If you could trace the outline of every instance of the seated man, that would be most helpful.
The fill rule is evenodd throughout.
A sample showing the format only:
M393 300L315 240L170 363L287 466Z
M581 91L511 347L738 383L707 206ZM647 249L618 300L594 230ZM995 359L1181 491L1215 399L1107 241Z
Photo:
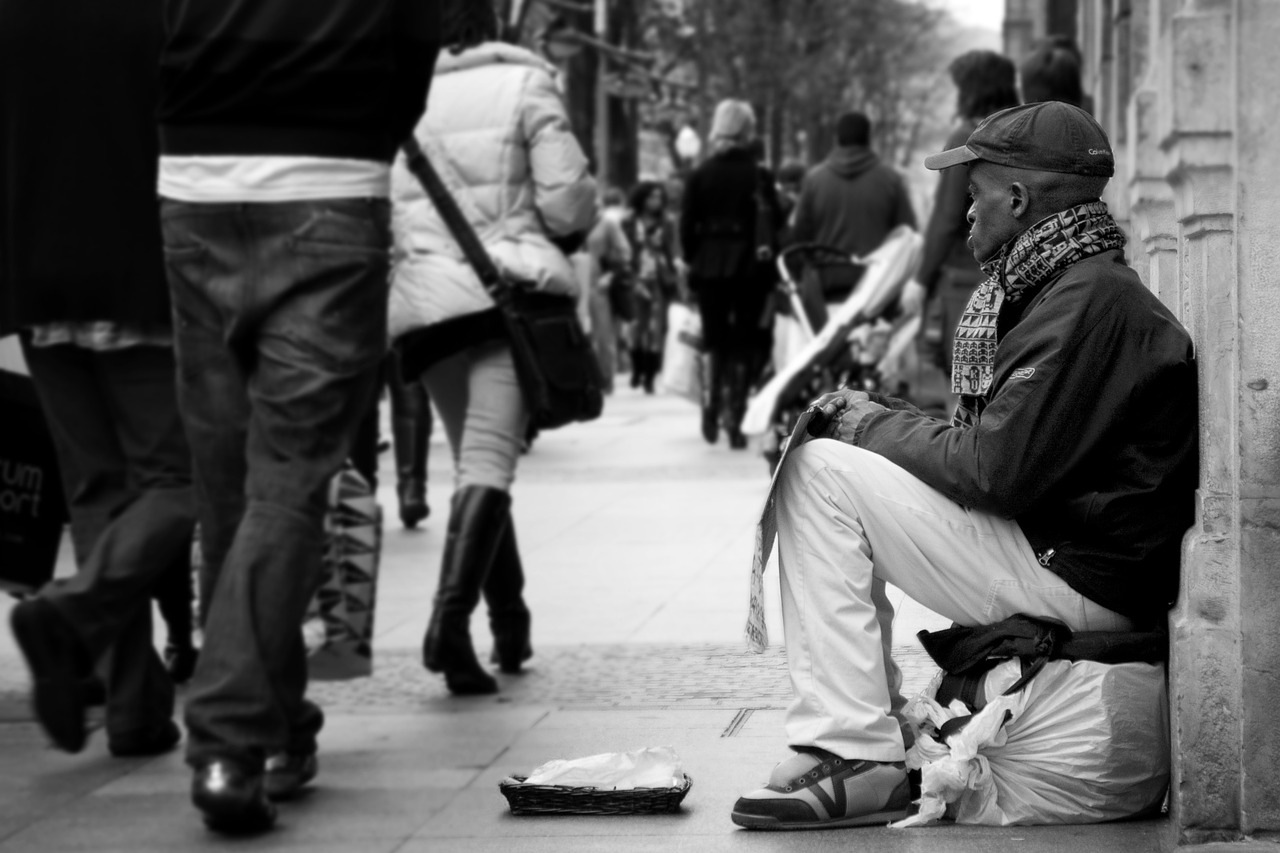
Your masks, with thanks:
M1196 373L1189 334L1124 262L1124 237L1098 197L1115 169L1108 138L1087 112L1051 101L992 114L970 135L966 145L929 157L925 166L936 169L970 166L970 246L989 278L975 292L957 328L952 383L961 400L950 423L931 418L900 401L842 389L817 401L829 418L825 436L795 449L778 478L776 508L785 638L794 696L785 725L793 755L776 766L766 787L739 798L731 818L741 826L778 829L879 824L905 816L910 797L898 719L900 675L890 656L893 611L884 592L886 582L961 626L989 624L1019 613L1057 618L1074 630L1128 630L1156 625L1177 595L1181 535L1191 523L1198 475Z

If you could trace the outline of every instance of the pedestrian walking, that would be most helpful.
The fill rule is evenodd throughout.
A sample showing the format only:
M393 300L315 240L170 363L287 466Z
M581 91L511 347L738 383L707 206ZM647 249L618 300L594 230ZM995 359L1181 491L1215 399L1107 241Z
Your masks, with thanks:
M921 341L924 360L950 375L955 326L973 290L984 278L967 244L969 229L967 214L969 199L966 169L958 168L943 171L938 180L933 207L924 237L924 252L917 278L904 289L900 302L907 314L922 312L925 319ZM1006 57L992 51L974 50L957 57L948 68L957 90L958 125L946 139L947 149L962 145L983 118L1018 103L1013 62Z
M185 704L193 801L211 829L230 832L262 831L275 822L275 801L292 797L315 776L323 712L306 698L307 664L300 624L318 580L329 483L350 453L354 433L373 398L386 351L390 162L422 112L437 50L438 8L432 0L314 0L304 5L252 3L245 0L171 0L164 5L167 37L160 63L160 192L164 249L176 323L180 406L193 453L203 558L204 644Z
M740 427L749 387L766 360L772 337L765 311L774 280L771 265L783 219L772 174L757 162L756 120L753 109L745 101L725 100L716 106L710 136L711 155L687 178L679 229L689 283L700 309L708 364L702 413L702 434L709 443L715 443L723 420L731 449L744 449L747 443Z
M621 223L631 248L632 270L630 281L635 314L631 338L631 387L642 387L648 395L654 393L654 381L661 369L663 344L665 340L667 306L677 294L675 224L668 210L666 187L657 182L645 181L638 184L631 193L629 214Z
M872 126L868 117L859 111L842 114L836 121L836 144L826 159L810 170L804 177L789 238L792 243L818 243L836 248L849 255L863 256L878 248L892 229L900 225L915 228L916 220L905 182L897 171L883 162L870 148Z
M153 115L158 101L154 70L163 44L159 9L147 2L45 4L2 0L0 10L0 242L0 334L20 333L23 352L51 430L69 508L77 574L48 585L12 609L12 629L32 674L35 716L58 748L77 753L86 742L85 704L96 666L105 680L107 749L115 756L153 755L173 749L182 736L173 719L174 687L153 646L150 597L166 587L176 676L181 677L191 657L176 661L178 650L191 651L191 546L194 523L190 456L177 407L173 342L155 195L156 155Z
M461 695L494 693L498 682L479 664L469 631L470 615L484 595L494 638L493 658L504 672L515 673L531 655L531 615L523 599L524 574L510 512L510 491L529 419L498 310L449 229L401 157L393 173L396 264L393 277L390 317L391 333L406 349L425 339L437 358L421 377L442 420L455 462L455 482L436 596L423 642L423 666L443 675L449 691ZM551 293L576 295L579 285L569 260L550 238L586 233L596 219L596 187L572 131L549 64L525 49L497 41L498 18L488 0L444 0L442 29L444 49L437 64L430 109L413 131L496 264L513 281Z

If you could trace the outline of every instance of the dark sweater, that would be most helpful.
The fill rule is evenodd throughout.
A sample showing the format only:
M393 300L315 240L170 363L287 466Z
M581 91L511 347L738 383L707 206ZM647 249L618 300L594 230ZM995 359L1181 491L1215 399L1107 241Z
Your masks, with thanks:
M825 161L808 172L803 183L791 236L793 243L814 242L834 247L853 255L866 255L881 245L890 232L900 224L915 228L916 221L905 183L894 169L884 164L866 146L843 146L837 148Z
M390 161L425 109L427 89L438 50L439 8L437 0L314 0L266 3L258 0L166 0L167 39L160 65L161 99L159 113L162 152L169 155L289 155Z
M167 325L170 312L163 264L156 192L156 66L162 43L161 7L151 0L67 0L58 3L0 0L0 334L55 321L112 321L134 327L160 328Z

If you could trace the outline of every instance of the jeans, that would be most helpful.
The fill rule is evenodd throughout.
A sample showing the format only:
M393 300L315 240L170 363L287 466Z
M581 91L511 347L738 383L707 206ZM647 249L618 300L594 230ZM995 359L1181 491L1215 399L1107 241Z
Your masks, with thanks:
M815 440L790 453L777 485L777 530L785 641L794 699L787 712L786 729L790 746L820 746L848 759L902 761L905 749L895 713L903 707L900 672L891 658L893 610L885 589L888 582L935 612L963 626L990 624L1020 613L1057 618L1074 630L1133 630L1130 620L1082 596L1052 571L1042 567L1016 521L963 507L875 452L829 440Z
M188 576L195 511L192 499L190 455L176 404L174 353L165 347L141 346L101 353L66 344L49 347L24 346L24 354L51 428L71 517L72 537L79 571L71 578L51 584L39 593L67 620L88 650L100 655L107 696L106 725L108 739L149 733L172 717L174 688L153 647L150 597L167 575Z
M161 217L177 340L179 401L192 449L205 573L201 580L205 638L187 700L188 760L195 767L219 757L260 767L267 754L314 751L323 715L305 696L308 664L300 629L306 606L318 583L328 485L348 455L354 432L371 402L386 345L389 227L389 203L372 199L331 199L303 202L194 204L164 200Z

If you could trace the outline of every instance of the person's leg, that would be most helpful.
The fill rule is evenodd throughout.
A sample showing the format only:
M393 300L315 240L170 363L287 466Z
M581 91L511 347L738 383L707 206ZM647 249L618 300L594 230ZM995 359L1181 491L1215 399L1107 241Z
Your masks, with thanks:
M59 470L68 507L73 545L77 566L83 566L102 532L110 523L113 516L136 497L131 490L126 461L110 417L108 403L101 390L93 352L71 345L37 347L24 343L24 355L48 423L58 459Z
M101 597L107 585L122 587L116 592L118 603L103 601L104 612L125 611L128 578L147 596L135 604L136 614L109 649L107 661L108 687L107 732L113 752L142 752L157 733L167 738L172 731L173 683L154 648L150 599L168 575L178 574L188 618L180 621L190 636L190 552L196 518L191 478L191 456L177 404L174 351L164 347L139 347L99 356L104 385L128 464L131 483L141 497L115 521L103 539L112 542L117 525L126 525L132 534L112 553L100 555L109 567L93 591Z
M221 564L206 619L205 643L189 695L186 715L191 733L187 759L198 769L229 760L248 777L260 774L265 756L283 751L314 754L320 709L305 701L306 661L299 625L318 576L328 483L347 455L356 426L374 392L378 365L385 353L387 212L385 201L325 200L316 202L251 205L175 205L165 222L173 288L195 290L194 299L174 299L231 319L231 329L204 321L201 335L188 332L199 320L195 312L180 316L185 410L194 444L203 432L216 441L242 433L238 415L248 400L248 434L238 451L248 459L245 509ZM195 798L209 818L269 818L256 795L216 816L217 798ZM172 257L192 244L205 247L189 276L175 275ZM233 416L226 423L214 401L228 397ZM203 355L219 369L200 370Z
M881 456L830 440L815 440L793 451L778 478L777 505L779 566L787 656L794 696L785 720L788 740L796 754L777 765L766 787L742 796L734 807L733 821L747 827L794 828L861 825L902 816L911 797L902 760L906 756L900 726L892 714L899 701L897 674L890 655L892 610L882 585L890 582L934 611L964 625L990 623L1019 612L1056 617L1076 629L1127 629L1129 621L1088 601L1039 564L1016 522L963 508Z
M405 528L413 528L430 514L426 500L426 473L428 446L432 425L431 406L424 387L420 382L404 382L398 355L393 352L388 357L386 365L386 385L390 399L391 417L397 478L397 493L400 517Z
M793 746L815 745L847 758L900 761L905 755L897 721L892 717L888 670L890 639L880 628L892 620L888 598L874 593L877 582L889 582L930 609L962 625L988 624L1020 612L1057 618L1075 629L1126 629L1128 621L1086 599L1041 565L1016 522L962 507L887 460L868 451L829 440L815 440L791 453L780 477L777 500L779 562L783 596L784 629L795 698L787 714L788 739Z
M150 596L159 578L190 551L193 524L189 453L175 405L173 352L159 347L136 347L117 352L32 353L33 372L47 376L62 442L79 449L72 453L81 472L93 468L92 455L83 448L116 446L126 469L126 487L135 498L116 508L113 520L101 531L75 577L47 589L43 596L74 629L88 650L106 650L104 661L108 702L106 728L114 752L130 753L145 749L159 732L170 747L175 739L171 722L173 687L152 646ZM63 354L83 368L76 374L56 368ZM90 384L78 388L64 383L74 374ZM104 426L114 434L110 438L99 433ZM85 411L88 403L98 406L97 412Z
M424 663L429 670L443 672L450 690L458 694L494 693L498 684L479 666L469 632L469 618L479 600L509 525L509 490L527 418L509 349L499 342L470 349L458 357L442 362L427 372L427 386L439 408L457 458L457 485L452 502L439 583L424 643ZM509 592L500 589L498 599L508 606Z
M724 297L723 283L709 280L695 280L698 305L702 326L703 344L705 349L702 415L701 429L705 440L714 444L718 438L720 417L723 400L722 393L726 360L728 304Z

